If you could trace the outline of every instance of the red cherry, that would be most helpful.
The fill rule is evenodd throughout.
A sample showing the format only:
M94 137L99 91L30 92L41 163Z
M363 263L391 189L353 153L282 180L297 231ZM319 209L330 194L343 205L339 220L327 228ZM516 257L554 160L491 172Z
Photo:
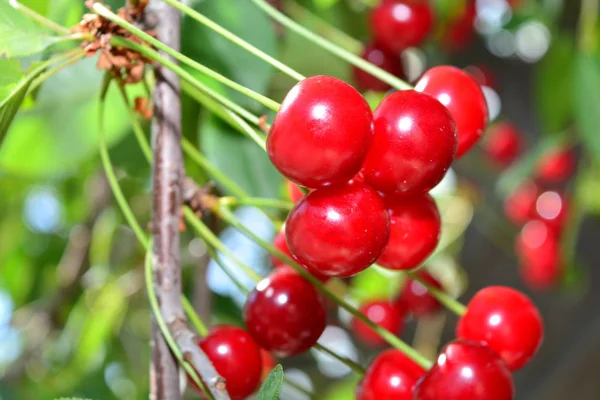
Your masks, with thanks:
M395 53L399 53L409 47L415 47L420 45L427 37L432 29L434 16L430 6L427 1L415 1L397 0L383 2L372 11L370 17L371 28L375 41L390 51Z
M514 371L524 366L535 354L542 343L544 330L541 316L537 308L527 296L511 288L498 286L483 288L469 302L466 313L462 316L457 327L457 337L464 339L483 342L498 354L502 358L509 369Z
M560 245L554 232L545 222L535 220L527 223L522 229L517 239L516 250L520 260L520 272L523 279L528 285L535 289L543 290L548 289L554 286L560 277L562 272L562 265L560 253Z
M492 162L502 167L509 166L518 156L522 150L522 135L515 126L509 123L503 122L491 126L486 133L482 145L484 150Z
M480 64L476 64L468 66L464 70L481 86L486 86L497 90L497 84L496 79L493 73L486 65Z
M286 180L286 187L288 195L291 201L294 203L298 202L304 195L304 194L298 185L288 180Z
M347 181L359 172L371 142L373 134L373 118L369 105L358 91L343 81L328 76L313 76L305 79L294 86L286 96L276 117L267 138L267 150L270 160L285 177L305 187L316 188Z
M365 60L398 77L403 79L404 75L401 61L393 54L391 54L380 48L375 44L370 44L364 48L361 57ZM390 89L390 85L357 67L353 67L352 71L357 85L364 90L368 90L380 92L384 92Z
M262 363L261 379L260 380L262 383L265 380L277 364L277 360L273 354L266 350L261 348L260 351Z
M540 191L537 185L532 181L528 180L519 185L504 201L504 213L515 225L522 225L535 216L535 206Z
M440 304L433 295L431 295L426 287L418 281L413 279L408 279L403 292L399 299L400 304L404 305L415 317L422 317L433 314L439 310ZM418 271L417 274L431 285L439 289L443 289L440 283L435 278L425 271Z
M468 47L472 43L475 36L475 30L474 23L477 14L475 0L468 0L461 14L452 20L448 22L444 33L441 37L441 44L444 49L451 52L458 52Z
M512 400L514 396L514 386L511 375L500 357L485 345L476 342L466 341L458 339L450 343L445 347L434 365L416 385L413 396L413 400Z
M440 238L441 221L436 203L428 193L416 196L403 198L391 196L385 196L384 201L390 215L390 237L383 253L378 260L379 264L384 267L396 270L409 270L418 266L435 250Z
M550 183L560 183L570 178L576 166L576 160L575 155L572 150L561 148L556 148L541 157L536 166L536 176L541 180Z
M535 216L536 218L545 222L547 226L551 228L558 234L562 231L562 229L565 224L568 214L568 202L562 193L555 191L547 191L541 194L540 194L535 203Z
M199 345L209 358L216 370L226 381L227 391L232 400L240 400L244 399L255 391L260 381L262 366L261 356L259 347L248 333L240 328L232 326L218 326L205 338L200 341Z
M289 257L294 258L287 244L285 237L285 233L282 229L275 237L273 244L277 249ZM275 267L285 264L280 259L272 255L271 256L272 263Z
M412 391L418 380L425 374L425 370L401 352L395 349L390 349L383 352L374 359L369 366L363 379L357 389L356 400L412 400Z
M557 285L561 278L563 273L563 265L561 264L558 246L554 246L547 255L536 259L527 259L521 260L519 267L520 276L524 283L531 289L539 291L544 291L552 289Z
M456 127L448 110L431 96L411 90L397 91L389 95L380 103L375 112L375 133L373 142L362 170L366 182L379 191L386 193L395 193L405 195L424 193L436 186L444 176L454 159L457 141Z
M333 277L347 277L356 274L371 265L381 254L388 240L389 234L389 218L382 199L375 190L364 184L356 182L333 187L318 189L305 196L291 211L286 224L286 238L290 249L300 263L307 266L309 271Z
M289 267L281 267L274 271L261 281L257 285L253 292L248 297L244 311L244 318L248 331L260 346L280 356L290 356L304 352L314 345L326 327L326 313L323 300L320 295L312 285Z
M448 108L456 124L458 135L458 145L456 157L461 157L480 139L488 121L488 112L485 98L480 86L468 75L462 70L449 66L439 66L429 70L421 77L416 86L415 90L429 94L435 97Z
M362 305L359 309L368 319L380 326L395 334L399 334L403 327L404 323L404 310L394 305L388 301L372 301ZM366 344L372 346L376 346L385 345L387 342L383 339L371 328L363 322L354 317L352 321L352 328L357 338Z

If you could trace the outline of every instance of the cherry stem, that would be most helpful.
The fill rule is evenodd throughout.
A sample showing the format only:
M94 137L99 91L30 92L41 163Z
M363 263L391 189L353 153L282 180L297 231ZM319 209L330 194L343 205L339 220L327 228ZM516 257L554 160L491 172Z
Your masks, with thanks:
M139 122L136 114L129 102L127 94L125 88L121 83L118 86L122 98L128 112L128 116L132 122L132 128L137 141L144 156L148 163L152 163L153 156L151 148L148 142L145 137L145 134Z
M186 315L190 321L194 326L200 336L205 337L209 334L207 327L195 311L192 305L186 297L182 295L181 301L182 299L182 304L185 311Z
M360 375L364 375L367 371L361 365L346 357L341 356L336 353L330 349L322 345L317 342L313 347L315 349L322 352L327 354L348 366L354 372Z
M177 60L214 79L232 89L235 90L260 103L266 107L274 111L279 111L280 104L273 100L267 97L233 81L173 49L130 23L114 14L103 5L95 2L92 8L95 12L133 34ZM169 65L163 64L166 67L176 72Z
M294 203L288 201L276 199L267 198L263 198L247 197L238 199L231 197L221 197L218 201L226 205L241 205L254 206L260 208L275 208L290 211L294 207Z
M285 74L298 81L305 79L305 77L290 67L274 58L223 27L203 15L192 8L176 0L162 0L166 3L179 10L193 19L238 45L253 54L270 64Z
M243 233L266 250L272 255L291 267L298 273L313 284L316 288L351 314L356 317L376 332L381 337L393 346L401 351L414 361L425 369L429 369L433 363L412 348L391 332L374 323L358 310L326 287L322 282L309 273L293 259L280 251L270 243L259 237L243 225L228 208L228 207L220 201L213 210L216 213L226 222Z
M408 90L413 88L411 85L380 68L324 38L305 28L280 12L264 0L250 0L256 5L279 23L308 40L364 71L378 78L382 81L399 90Z
M407 275L412 279L417 281L425 287L439 302L454 313L459 316L463 316L466 312L466 306L461 303L450 296L442 290L439 289L420 276L418 273L406 271Z
M46 80L65 68L76 63L85 57L83 50L78 48L59 57L56 57L50 61L54 62L59 61L64 61L61 63L53 67L42 73L36 78L32 82L28 90L29 92L33 92L36 89Z
M33 10L15 0L9 0L9 3L12 7L26 15L40 24L57 33L63 35L70 35L72 31L39 14Z

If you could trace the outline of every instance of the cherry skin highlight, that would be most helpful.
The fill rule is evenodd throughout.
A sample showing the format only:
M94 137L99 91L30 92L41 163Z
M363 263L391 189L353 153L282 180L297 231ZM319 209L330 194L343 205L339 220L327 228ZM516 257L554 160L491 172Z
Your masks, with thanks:
M395 334L399 334L403 327L404 311L388 301L373 301L363 304L358 310L365 315L370 320L378 325ZM388 342L382 338L371 328L363 322L354 317L352 321L352 328L355 335L359 339L364 343L370 346L382 346Z
M549 183L561 183L570 178L574 171L576 166L576 160L574 152L572 150L559 147L550 151L541 157L536 166L536 177L542 181Z
M523 146L521 134L515 126L509 123L504 122L493 125L489 128L484 137L482 145L485 152L493 163L501 167L505 167L511 164L518 156L521 152Z
M456 157L461 157L481 138L488 121L488 113L486 101L480 86L465 72L457 68L449 66L439 66L428 70L417 83L415 90L428 94L438 99L448 109L456 124L458 135L458 145Z
M258 283L255 289L248 297L244 311L244 319L249 333L261 347L281 357L294 355L304 352L314 345L326 327L326 313L323 300L320 295L312 285L289 267L280 267Z
M509 371L499 356L488 347L477 342L459 340L450 343L445 347L432 368L417 384L413 396L413 400L514 400L514 385Z
M437 206L432 197L428 194L406 197L385 196L384 201L390 216L390 237L382 255L378 258L378 264L386 268L397 270L408 270L418 267L435 249L440 239L441 221Z
M517 225L522 225L535 216L535 212L536 202L540 192L540 190L536 184L532 181L528 180L519 185L504 201L504 214L511 222Z
M356 274L371 265L381 254L389 238L389 217L381 197L373 188L359 182L355 182L333 187L318 189L305 196L290 213L286 225L286 237L289 248L299 262L307 267L309 271L333 277L347 277Z
M541 194L540 194L535 203L535 218L542 221L558 235L560 234L566 222L568 215L568 203L563 193L556 191L547 191Z
M226 389L232 400L242 400L254 392L260 383L262 368L261 350L248 333L239 327L229 326L218 326L205 338L200 341L199 345L209 358L216 370L226 381Z
M404 289L398 301L403 306L416 317L422 317L430 315L436 312L440 309L441 305L433 295L429 293L428 289L418 281L413 279L408 279ZM416 273L423 279L431 285L443 291L442 285L432 276L428 272L420 270Z
M468 340L483 342L499 355L511 371L517 370L525 365L535 354L542 343L544 330L541 316L537 308L527 296L511 288L498 286L483 288L469 302L466 313L461 318L457 327L457 337Z
M328 76L313 76L305 79L294 86L286 96L267 136L267 153L274 166L288 179L302 186L316 188L348 181L360 170L373 136L373 118L369 105L358 91L343 81Z
M454 159L457 143L456 126L448 110L433 97L413 90L391 92L381 103L374 112L375 126L375 133L373 142L363 166L362 172L367 183L380 192L401 195L412 195L427 192L441 181Z
M400 351L395 349L390 349L383 352L374 359L369 366L363 379L357 388L356 400L385 400L389 399L398 400L412 400L412 392L417 382L426 372L423 368L410 359Z
M371 31L376 42L391 52L399 54L408 47L416 47L423 43L431 32L434 18L431 8L427 1L417 1L396 0L392 1L385 1L371 11L370 19Z
M365 47L361 56L363 59L400 78L403 79L404 75L402 64L397 55L392 54L374 44L370 44ZM384 92L390 89L391 86L363 70L354 66L352 69L355 81L358 87L364 90L369 90L379 92Z

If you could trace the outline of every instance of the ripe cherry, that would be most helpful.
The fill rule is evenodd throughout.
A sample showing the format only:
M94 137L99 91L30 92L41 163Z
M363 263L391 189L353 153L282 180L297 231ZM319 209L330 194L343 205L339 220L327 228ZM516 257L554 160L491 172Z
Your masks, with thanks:
M572 174L575 169L576 163L575 155L572 150L563 148L555 148L541 157L536 166L536 176L541 180L548 183L560 183L566 181Z
M290 257L293 258L293 256L287 244L285 237L285 233L283 230L276 234L273 244L278 250ZM271 255L272 264L276 267L284 264L284 262L275 256Z
M262 369L261 350L248 333L240 328L232 326L218 326L205 338L200 341L199 345L209 358L216 370L226 381L226 389L232 400L242 400L254 392L260 383Z
M514 396L514 385L509 371L500 357L488 347L477 342L467 341L458 339L450 343L445 347L434 365L417 384L413 395L415 400L512 400Z
M375 41L385 48L389 51L395 53L399 53L409 47L415 47L420 45L427 38L431 31L434 17L430 6L427 1L422 1L396 0L394 1L384 1L371 12L370 18L371 28Z
M404 323L404 310L388 301L371 301L362 305L359 309L368 319L380 326L395 334L399 334L403 327ZM385 345L387 342L378 335L374 330L358 319L355 316L352 321L352 329L356 336L364 343L371 346L376 346Z
M265 380L277 364L277 360L274 355L270 352L266 350L261 348L260 351L262 363L261 379L260 380L262 383Z
M515 225L522 225L535 216L535 208L537 199L540 191L537 185L532 181L528 180L520 184L504 201L504 213Z
M287 178L305 187L316 188L347 181L359 172L371 142L373 134L373 118L369 105L358 91L343 81L328 76L315 76L304 79L294 86L286 96L276 117L267 138L267 153L272 163Z
M289 267L280 267L258 283L255 289L248 297L244 311L244 319L249 332L259 345L279 356L290 356L304 352L314 345L326 327L326 313L323 300L320 295L312 285Z
M294 203L298 202L304 195L304 194L298 185L288 180L286 180L286 185L287 193L291 201Z
M472 43L475 36L475 29L474 24L477 13L475 0L467 0L464 8L461 13L450 21L449 21L441 38L441 45L446 51L453 52L458 52L465 49Z
M299 262L304 265L312 272L334 277L348 277L360 272L372 264L381 254L389 238L389 218L382 199L374 189L362 183L356 182L315 190L298 202L290 214L286 223L286 238L291 251Z
M456 127L450 114L446 108L431 96L411 90L393 92L383 100L374 113L375 123L375 133L373 142L362 170L366 182L381 192L409 195L427 192L439 183L453 162L457 144Z
M356 400L385 400L389 399L398 400L413 400L412 393L418 380L425 374L425 370L401 352L395 349L390 349L383 352L374 359L369 366L362 381L357 388Z
M402 79L404 78L404 74L402 64L397 55L391 54L375 44L370 44L364 48L361 57L367 61L396 76ZM380 92L384 92L390 89L390 85L357 67L353 67L353 75L358 86L364 90L368 90Z
M384 201L390 216L390 237L382 255L378 258L378 263L384 267L396 270L409 270L418 266L435 250L440 238L441 221L436 203L429 194L424 194L410 197L385 196Z
M562 272L562 264L560 252L560 245L555 232L545 223L536 219L527 223L522 229L517 239L516 251L520 261L520 272L523 279L530 287L541 290L548 289L554 286L560 277Z
M501 167L505 167L511 164L518 156L521 152L523 147L522 136L518 129L513 125L507 122L503 122L494 125L489 128L484 137L482 144L484 150L492 162Z
M462 316L457 327L457 337L468 340L483 342L493 350L502 358L509 369L514 371L524 366L535 354L543 341L543 324L541 316L537 308L527 296L511 288L498 286L483 288L469 302L466 313Z
M450 112L456 124L458 135L458 145L456 157L461 157L480 139L488 121L488 113L486 101L480 86L465 72L457 68L449 66L439 66L429 70L421 77L414 90L426 93L438 99Z
M437 312L440 308L440 304L424 285L418 281L413 279L408 279L404 289L399 299L399 303L405 307L416 317L423 317ZM439 289L443 289L441 284L432 276L428 272L419 270L417 274L423 279L431 285Z
M547 191L541 194L540 194L535 203L535 216L536 218L545 222L547 226L554 230L555 233L560 234L568 216L568 203L565 197L561 192L555 191Z

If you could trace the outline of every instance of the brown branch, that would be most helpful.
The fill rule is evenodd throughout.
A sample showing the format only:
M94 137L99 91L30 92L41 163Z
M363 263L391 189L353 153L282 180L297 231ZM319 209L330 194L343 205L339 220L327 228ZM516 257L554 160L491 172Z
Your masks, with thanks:
M224 380L218 374L204 352L195 344L194 335L188 328L181 301L181 280L179 224L181 215L183 175L184 177L181 146L181 118L180 85L177 75L160 65L155 69L156 83L153 99L155 117L152 127L153 154L154 158L153 171L153 269L155 289L162 316L181 350L208 386L216 399L229 399L224 387ZM177 361L169 349L154 319L152 329L152 359L150 371L150 398L156 400L177 400L181 399ZM151 5L151 12L158 16L157 34L161 41L177 51L180 46L180 29L181 23L179 11L158 0L152 0Z

